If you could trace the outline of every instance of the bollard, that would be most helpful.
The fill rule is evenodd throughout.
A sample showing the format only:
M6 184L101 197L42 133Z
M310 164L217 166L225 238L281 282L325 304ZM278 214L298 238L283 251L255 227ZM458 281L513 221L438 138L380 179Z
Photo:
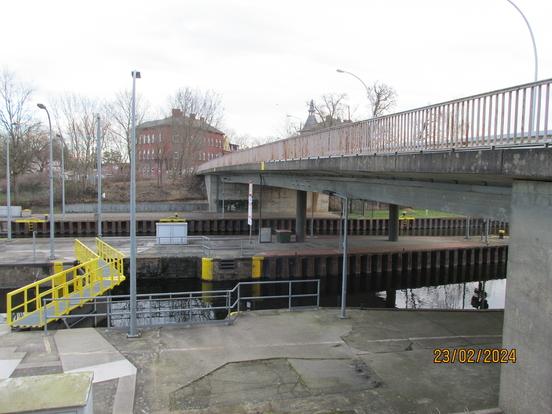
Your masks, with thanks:
M260 256L253 256L252 259L252 275L251 275L253 279L258 279L262 277L262 268L264 257Z
M203 257L202 260L201 277L203 281L212 281L213 279L213 265L212 258L207 257Z

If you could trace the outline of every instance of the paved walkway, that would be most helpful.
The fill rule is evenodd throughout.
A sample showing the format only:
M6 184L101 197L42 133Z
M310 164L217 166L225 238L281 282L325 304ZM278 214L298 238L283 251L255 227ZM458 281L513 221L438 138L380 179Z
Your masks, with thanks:
M503 313L499 311L432 311L348 310L349 319L340 319L338 309L322 309L318 311L289 312L285 311L261 311L242 314L232 326L197 326L193 328L167 327L143 331L141 338L129 340L123 331L96 329L78 329L58 331L46 337L41 331L5 333L1 337L4 352L17 354L19 361L11 377L59 372L93 371L95 375L94 400L96 413L117 413L121 412L219 414L287 413L291 414L326 413L452 413L497 407L500 367L496 364L434 364L434 348L487 348L500 346Z
M212 236L212 242L202 241L192 238L189 245L156 245L155 237L138 237L138 257L156 257L171 256L175 257L192 256L202 256L210 254L201 245L211 246L211 255L219 257L234 257L241 255L277 255L340 254L341 250L338 236L317 236L313 238L309 238L303 243L281 243L259 244L254 241L252 248L248 248L248 236ZM388 241L386 236L349 236L349 250L351 254L366 252L394 252L418 250L426 250L482 246L486 244L477 236L467 240L460 236L454 237L402 236L397 243ZM3 252L0 256L0 264L17 264L32 263L32 239L15 239L10 242L4 241L0 242ZM75 239L67 238L59 238L55 240L57 260L71 262L75 260L73 244ZM43 263L48 262L49 250L49 239L37 239L37 263ZM128 255L130 242L128 237L105 237L108 243ZM489 245L504 245L508 243L508 238L502 240L495 236L489 239ZM93 248L94 244L94 238L77 238ZM244 246L243 252L240 245Z

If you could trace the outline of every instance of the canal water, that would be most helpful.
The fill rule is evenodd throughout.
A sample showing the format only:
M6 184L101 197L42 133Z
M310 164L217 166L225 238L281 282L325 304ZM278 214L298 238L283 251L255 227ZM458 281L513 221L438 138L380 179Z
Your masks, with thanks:
M348 287L347 306L362 308L436 309L504 309L506 278L505 264L486 265L460 266L428 271L415 270L407 272L389 274L353 275L348 276ZM159 293L220 290L231 289L237 284L233 281L217 282L205 282L195 279L160 279L139 279L137 285L138 293ZM320 307L338 307L341 303L341 277L329 276L320 279ZM288 283L276 285L272 284L242 286L241 296L269 296L288 295ZM241 303L241 310L252 309L288 308L288 298L279 299L256 299L246 300ZM293 294L307 294L316 293L316 283L309 284L294 284ZM315 298L293 298L293 307L310 306L317 304ZM6 312L6 295L10 290L0 290L0 313ZM112 291L113 295L128 294L128 280ZM225 311L215 311L215 319L226 317ZM213 306L225 306L221 303L212 303Z

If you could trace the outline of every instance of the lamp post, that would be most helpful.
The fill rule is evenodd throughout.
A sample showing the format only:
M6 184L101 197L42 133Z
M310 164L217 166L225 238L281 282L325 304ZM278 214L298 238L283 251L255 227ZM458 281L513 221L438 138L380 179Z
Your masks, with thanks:
M102 236L102 220L101 216L102 212L102 169L101 165L102 161L101 146L100 121L100 116L98 113L96 116L97 125L96 138L97 138L96 143L97 167L97 236L101 238Z
M12 223L11 206L11 191L10 168L10 137L11 133L6 138L6 193L7 215L7 236L8 240L12 240L11 221ZM12 129L16 124L12 124Z
M336 69L336 72L341 73L347 74L355 78L361 82L365 89L368 101L371 103L370 94L370 89L364 81L358 76L351 72L340 69Z
M37 107L46 111L48 117L49 127L49 185L50 189L49 216L50 238L49 244L50 250L50 254L49 259L51 260L55 259L54 232L54 227L55 223L54 216L54 191L53 168L53 148L52 131L51 120L49 112L47 108L44 104L38 103Z
M517 10L522 17L526 24L529 31L532 43L534 59L534 81L537 82L538 80L538 56L536 43L534 35L532 29L528 20L520 8L511 0L506 0ZM532 89L532 108L530 116L529 125L529 136L531 138L533 127L535 134L538 134L538 121L535 116L536 104L536 94L533 87Z
M62 218L65 219L65 180L64 161L64 157L65 143L63 138L61 134L56 134L56 137L59 138L61 145L61 178L62 200Z
M536 43L534 35L532 29L528 20L524 14L518 6L511 0L505 0L507 1L517 10L522 17L526 24L529 31L532 43L533 48L534 60L534 81L536 82L538 79L538 56Z
M136 240L136 122L135 111L136 79L140 79L141 75L139 71L134 70L132 73L132 90L131 113L131 131L130 166L131 172L130 195L130 261L129 265L130 271L130 316L129 331L127 335L128 338L135 338L140 336L137 330L137 325L136 314L137 310L136 295L136 257L137 253Z

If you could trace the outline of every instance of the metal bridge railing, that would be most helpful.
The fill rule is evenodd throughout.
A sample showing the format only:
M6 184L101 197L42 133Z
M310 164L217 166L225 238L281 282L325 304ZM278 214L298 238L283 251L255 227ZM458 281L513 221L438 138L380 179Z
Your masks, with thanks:
M311 132L229 154L206 162L198 168L199 173L215 168L235 165L330 156L410 152L476 148L500 146L535 145L552 142L552 120L551 89L552 79L540 81L494 91L371 119Z
M239 282L233 289L143 294L137 294L137 317L138 325L144 327L177 324L189 325L211 323L232 323L242 308L242 301L256 301L280 299L286 301L288 311L305 307L296 305L296 301L301 298L312 298L312 305L306 307L317 309L320 303L320 279L306 279L304 280L269 281ZM98 319L104 318L108 328L127 328L130 317L129 295L110 295L83 297L91 309L85 313L73 313L56 316L56 319L62 319L66 326L70 327L69 319L75 319L79 322L86 319L94 319L95 326ZM265 285L280 285L288 288L285 293L263 295L261 287ZM69 301L68 298L61 297L55 298L48 297L43 299L45 308L51 309L53 303ZM303 285L302 291L306 289L308 293L293 291L296 285ZM251 293L244 295L244 286L250 286ZM223 312L224 318L216 318L214 312ZM47 310L46 319L53 319L54 315L50 315ZM46 323L43 330L47 331ZM305 287L311 285L310 289Z

